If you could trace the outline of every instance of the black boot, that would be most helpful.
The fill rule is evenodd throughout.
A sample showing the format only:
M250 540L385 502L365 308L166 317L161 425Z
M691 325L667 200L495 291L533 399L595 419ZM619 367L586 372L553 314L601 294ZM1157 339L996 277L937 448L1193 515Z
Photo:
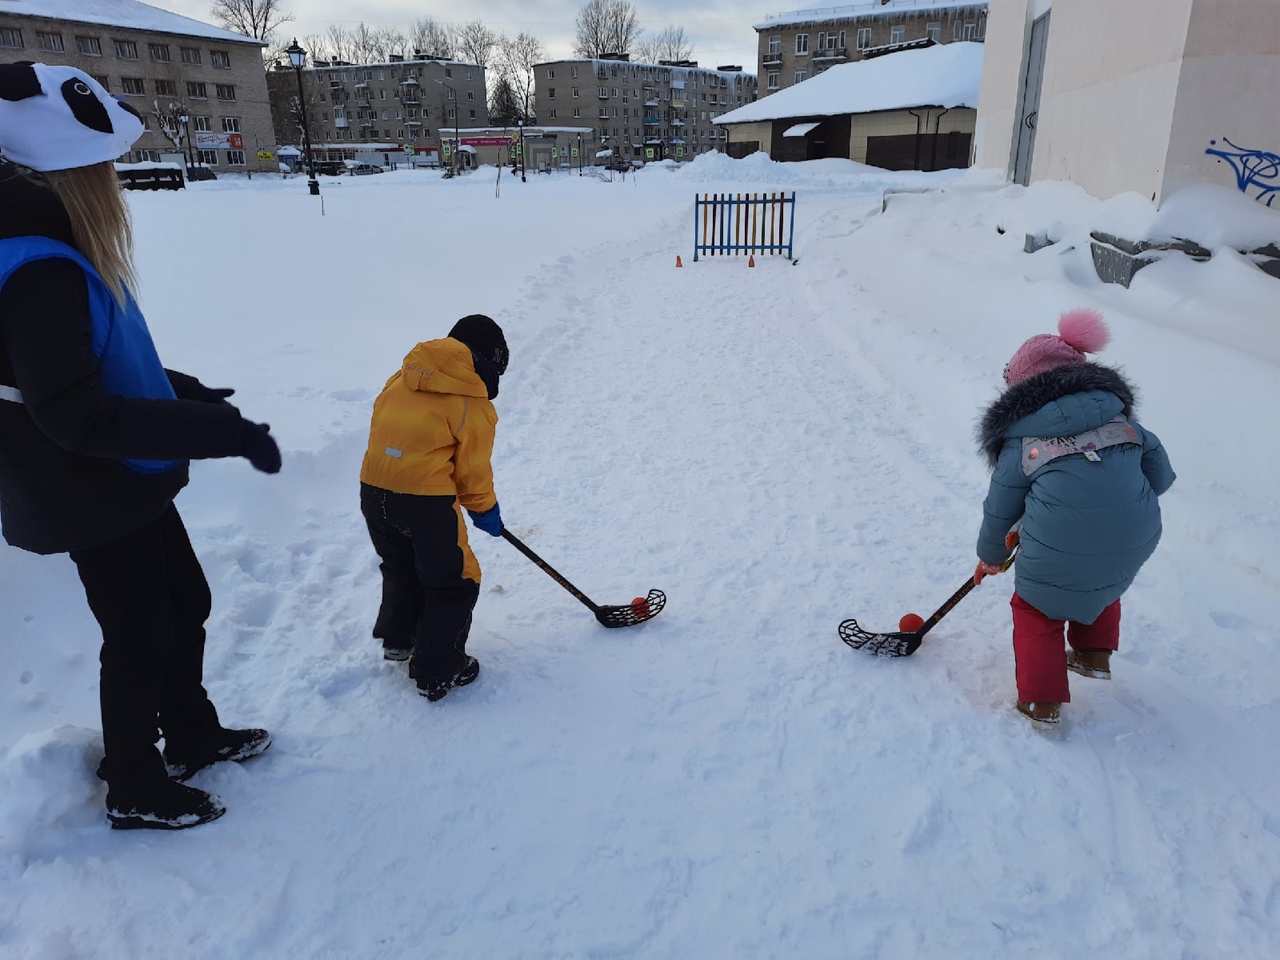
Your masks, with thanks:
M466 656L464 666L453 676L443 679L420 679L416 682L419 694L434 702L444 697L450 689L467 685L476 680L479 672L479 663L474 657Z
M107 815L113 829L151 829L174 830L184 829L215 820L226 812L226 808L220 799L204 791L162 777L109 785L106 803Z
M169 776L181 781L187 780L200 770L220 761L243 761L259 755L268 749L272 741L268 731L261 729L227 729L219 726L194 738L171 742L167 739L163 757Z

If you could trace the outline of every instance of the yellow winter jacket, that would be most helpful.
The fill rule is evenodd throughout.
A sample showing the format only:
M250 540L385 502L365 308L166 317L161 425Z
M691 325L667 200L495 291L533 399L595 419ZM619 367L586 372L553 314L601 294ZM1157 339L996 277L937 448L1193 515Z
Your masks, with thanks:
M418 343L375 400L369 442L361 470L360 481L393 492L422 495L456 495L462 508L482 513L496 505L491 459L498 416L481 378L475 371L470 349L458 340L446 338Z

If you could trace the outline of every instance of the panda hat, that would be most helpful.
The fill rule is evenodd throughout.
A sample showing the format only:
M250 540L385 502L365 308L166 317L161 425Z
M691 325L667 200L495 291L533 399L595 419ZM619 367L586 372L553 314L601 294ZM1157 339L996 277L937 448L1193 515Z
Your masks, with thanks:
M70 66L25 62L0 65L0 150L8 160L40 172L84 167L115 159L128 151L145 130L142 120L135 110L112 97L97 80Z

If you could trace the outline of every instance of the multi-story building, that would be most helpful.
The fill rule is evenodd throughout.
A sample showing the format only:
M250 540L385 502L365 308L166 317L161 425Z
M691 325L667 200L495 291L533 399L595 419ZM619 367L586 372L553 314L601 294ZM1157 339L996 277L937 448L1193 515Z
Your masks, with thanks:
M450 154L462 132L488 126L485 67L416 53L411 57L392 56L387 62L359 64L336 60L319 60L301 71L311 143L318 159L343 159L364 152L404 151L406 146ZM298 108L298 80L295 69L286 63L278 65L267 74L278 141L302 146L302 127Z
M162 153L187 153L187 159L226 171L276 170L273 134L260 41L132 0L24 0L20 3L0 3L0 62L34 61L73 66L94 77L113 94L124 99L142 116L147 129L125 161L159 160Z
M711 123L718 116L756 99L756 77L735 66L700 68L695 61L663 61L656 64L631 63L626 54L608 58L553 61L535 65L535 110L539 124L591 127L596 152L611 151L614 156L629 160L654 160L668 158L690 158L706 152L723 149L728 134Z
M988 0L864 0L851 4L774 14L753 26L758 34L758 66L762 82L761 97L788 87L837 65L900 47L985 38Z

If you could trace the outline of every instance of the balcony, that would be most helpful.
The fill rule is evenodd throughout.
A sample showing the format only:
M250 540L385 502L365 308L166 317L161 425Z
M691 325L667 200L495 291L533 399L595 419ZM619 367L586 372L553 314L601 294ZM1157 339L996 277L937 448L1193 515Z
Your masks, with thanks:
M406 106L411 106L415 107L420 105L421 101L416 93L411 95L404 96L400 99L400 103Z
M423 121L421 119L413 118L408 118L403 121L406 126L416 127L417 126L421 126Z
M356 90L367 90L369 85L367 81L362 80L357 82L353 85Z
M762 66L767 67L781 66L783 61L781 54L775 53L770 53L764 55L761 61Z
M813 62L834 62L848 59L847 48L827 48L821 50L815 51L812 58Z
M420 86L419 82L415 76L410 76L400 82L401 87L413 87Z
M372 119L363 119L359 121L359 125L364 128L372 127L374 122Z
M643 119L643 124L646 126L659 126L662 121L658 118L653 118L647 117Z
M685 126L685 121L676 118L669 121L669 125L679 127Z
M349 125L349 121L344 117L335 117L333 122L336 128L347 128Z
M357 107L362 107L367 108L372 106L372 100L367 96L355 96L354 101Z

